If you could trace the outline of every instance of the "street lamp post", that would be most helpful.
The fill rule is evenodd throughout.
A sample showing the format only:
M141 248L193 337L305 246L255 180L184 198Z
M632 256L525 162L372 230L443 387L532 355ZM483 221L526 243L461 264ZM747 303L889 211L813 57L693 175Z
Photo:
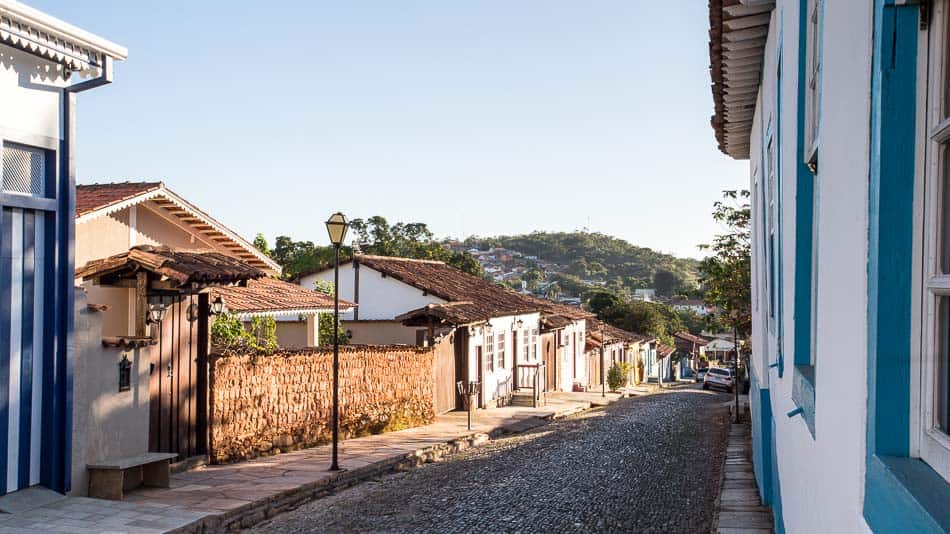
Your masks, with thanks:
M606 377L605 368L605 346L606 342L605 327L602 322L601 335L600 362L600 369L602 388L602 398L605 398Z
M346 235L349 223L346 217L342 213L336 212L326 222L327 230L335 252L334 269L334 311L333 334L333 401L332 424L332 461L329 471L336 471L340 470L338 463L339 413L339 284L340 249Z

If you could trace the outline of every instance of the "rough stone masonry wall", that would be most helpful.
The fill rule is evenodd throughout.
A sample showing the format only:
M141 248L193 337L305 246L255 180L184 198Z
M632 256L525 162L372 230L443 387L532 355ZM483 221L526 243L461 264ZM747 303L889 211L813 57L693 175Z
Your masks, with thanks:
M209 389L210 407L210 455L213 463L226 463L325 443L331 440L332 388L332 350L308 349L269 355L216 355L211 357ZM434 419L433 349L402 346L346 346L340 348L340 439L407 428L431 423Z

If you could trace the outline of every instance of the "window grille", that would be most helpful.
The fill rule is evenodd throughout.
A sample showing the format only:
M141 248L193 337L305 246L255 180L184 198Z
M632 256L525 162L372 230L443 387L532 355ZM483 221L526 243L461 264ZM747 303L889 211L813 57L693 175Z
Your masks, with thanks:
M4 143L2 151L2 191L7 192L38 196L45 196L46 156L45 150L14 144Z

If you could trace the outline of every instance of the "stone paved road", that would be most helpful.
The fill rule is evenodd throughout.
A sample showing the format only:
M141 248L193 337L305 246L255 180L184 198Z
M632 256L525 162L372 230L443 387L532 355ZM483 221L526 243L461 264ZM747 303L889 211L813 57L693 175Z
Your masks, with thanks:
M603 409L565 419L524 434L497 440L479 448L461 452L449 460L365 483L332 496L308 504L255 527L255 532L512 532L619 531L632 532L710 532L728 428L728 418L722 405L730 396L692 389L682 389L671 392L623 400Z

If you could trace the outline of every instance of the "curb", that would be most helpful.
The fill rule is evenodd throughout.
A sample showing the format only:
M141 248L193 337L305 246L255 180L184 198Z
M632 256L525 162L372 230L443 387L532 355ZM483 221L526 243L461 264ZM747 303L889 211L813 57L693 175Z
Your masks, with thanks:
M575 409L555 413L542 417L532 417L496 428L488 432L474 432L440 444L427 447L402 455L336 474L327 479L290 489L268 498L253 502L225 513L205 516L187 525L168 531L177 534L206 533L237 530L251 527L309 502L331 495L336 492L356 485L366 480L388 474L405 471L431 463L441 462L449 455L480 446L504 436L519 434L551 423L556 420L595 408L589 404Z

